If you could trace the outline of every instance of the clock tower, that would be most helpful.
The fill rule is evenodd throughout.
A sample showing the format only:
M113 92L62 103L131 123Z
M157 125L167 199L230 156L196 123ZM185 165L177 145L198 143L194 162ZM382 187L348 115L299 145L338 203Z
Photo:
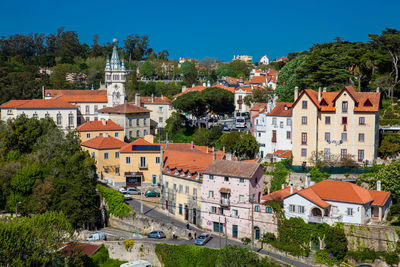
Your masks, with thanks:
M107 93L108 103L108 107L113 107L125 103L125 96L126 98L125 90L126 74L126 70L124 64L124 62L119 60L117 48L117 41L114 37L113 42L114 44L111 58L111 62L108 58L107 61L105 71L105 82Z

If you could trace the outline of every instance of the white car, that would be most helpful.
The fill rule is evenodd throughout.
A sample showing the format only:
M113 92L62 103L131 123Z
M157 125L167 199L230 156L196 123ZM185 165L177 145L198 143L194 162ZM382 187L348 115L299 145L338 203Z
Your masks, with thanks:
M132 196L128 193L124 193L126 194L123 194L126 201L127 200L132 200Z
M141 193L141 191L139 189L135 188L127 188L127 193L135 195L140 195Z
M128 193L126 189L124 188L120 188L118 191L122 193L123 194L124 194Z

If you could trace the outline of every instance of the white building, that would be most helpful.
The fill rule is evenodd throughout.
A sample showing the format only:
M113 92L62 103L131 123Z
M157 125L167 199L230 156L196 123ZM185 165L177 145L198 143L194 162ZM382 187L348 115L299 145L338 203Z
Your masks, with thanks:
M299 217L308 223L327 223L331 225L337 222L356 224L365 224L371 220L380 221L385 221L390 206L392 202L390 193L381 191L379 182L378 180L377 191L373 190L368 190L352 183L338 181L326 180L312 186L307 187L308 182L306 180L306 188L297 192L291 191L290 195L284 198L283 203L283 207L285 212L286 218Z
M254 121L254 130L253 134L260 146L259 152L260 154L260 158L270 159L272 161L279 161L283 158L287 158L287 155L291 156L292 144L292 103L278 102L269 113L267 108L256 117Z
M150 115L151 123L151 132L155 129L164 128L166 127L166 121L170 116L172 112L172 100L171 100L164 96L158 97L150 96L152 97L142 97L138 94L136 94L135 99L135 103L151 111Z
M64 130L70 129L74 129L77 125L77 107L69 103L55 99L35 99L31 100L11 100L5 103L0 106L1 120L6 121L15 118L20 115L24 114L30 118L32 117L37 119L48 118L52 118L58 127Z
M268 65L269 63L269 59L267 55L264 55L264 56L260 58L260 63L264 65Z
M251 108L244 103L244 98L252 94L252 87L248 86L248 87L241 86L243 87L237 87L234 92L234 97L235 113L238 112L249 112Z

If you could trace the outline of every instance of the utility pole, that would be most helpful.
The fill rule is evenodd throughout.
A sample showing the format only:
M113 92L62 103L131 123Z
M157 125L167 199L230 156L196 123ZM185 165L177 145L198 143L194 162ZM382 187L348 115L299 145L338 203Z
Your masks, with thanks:
M219 247L221 250L221 229L220 220L220 216L217 218L219 219L218 224L219 230L218 228L219 242Z
M228 242L227 227L227 220L225 216L225 237L226 241L225 239L226 243L226 247L228 245L227 242Z
M141 188L140 191L141 197L141 201L139 202L141 202L140 206L141 212L142 215L143 213L143 185L142 187L143 179L143 175L141 175L140 178L141 183L140 184Z
M254 210L253 206L254 202L254 199L253 198L250 200L251 204L251 249L254 250Z

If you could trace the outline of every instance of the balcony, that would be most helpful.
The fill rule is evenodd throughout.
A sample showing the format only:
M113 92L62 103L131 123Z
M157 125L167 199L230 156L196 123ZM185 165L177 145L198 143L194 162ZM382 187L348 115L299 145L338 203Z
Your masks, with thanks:
M140 164L139 167L139 169L148 169L148 165L146 164Z
M313 216L309 216L308 221L310 223L323 223L323 217Z
M225 207L230 206L230 202L229 198L221 198L220 201L220 205Z
M337 222L342 222L343 220L343 216L341 215L334 215L330 216L326 216L322 217L318 216L309 216L308 218L308 222L311 223L326 223L330 225L331 225Z

